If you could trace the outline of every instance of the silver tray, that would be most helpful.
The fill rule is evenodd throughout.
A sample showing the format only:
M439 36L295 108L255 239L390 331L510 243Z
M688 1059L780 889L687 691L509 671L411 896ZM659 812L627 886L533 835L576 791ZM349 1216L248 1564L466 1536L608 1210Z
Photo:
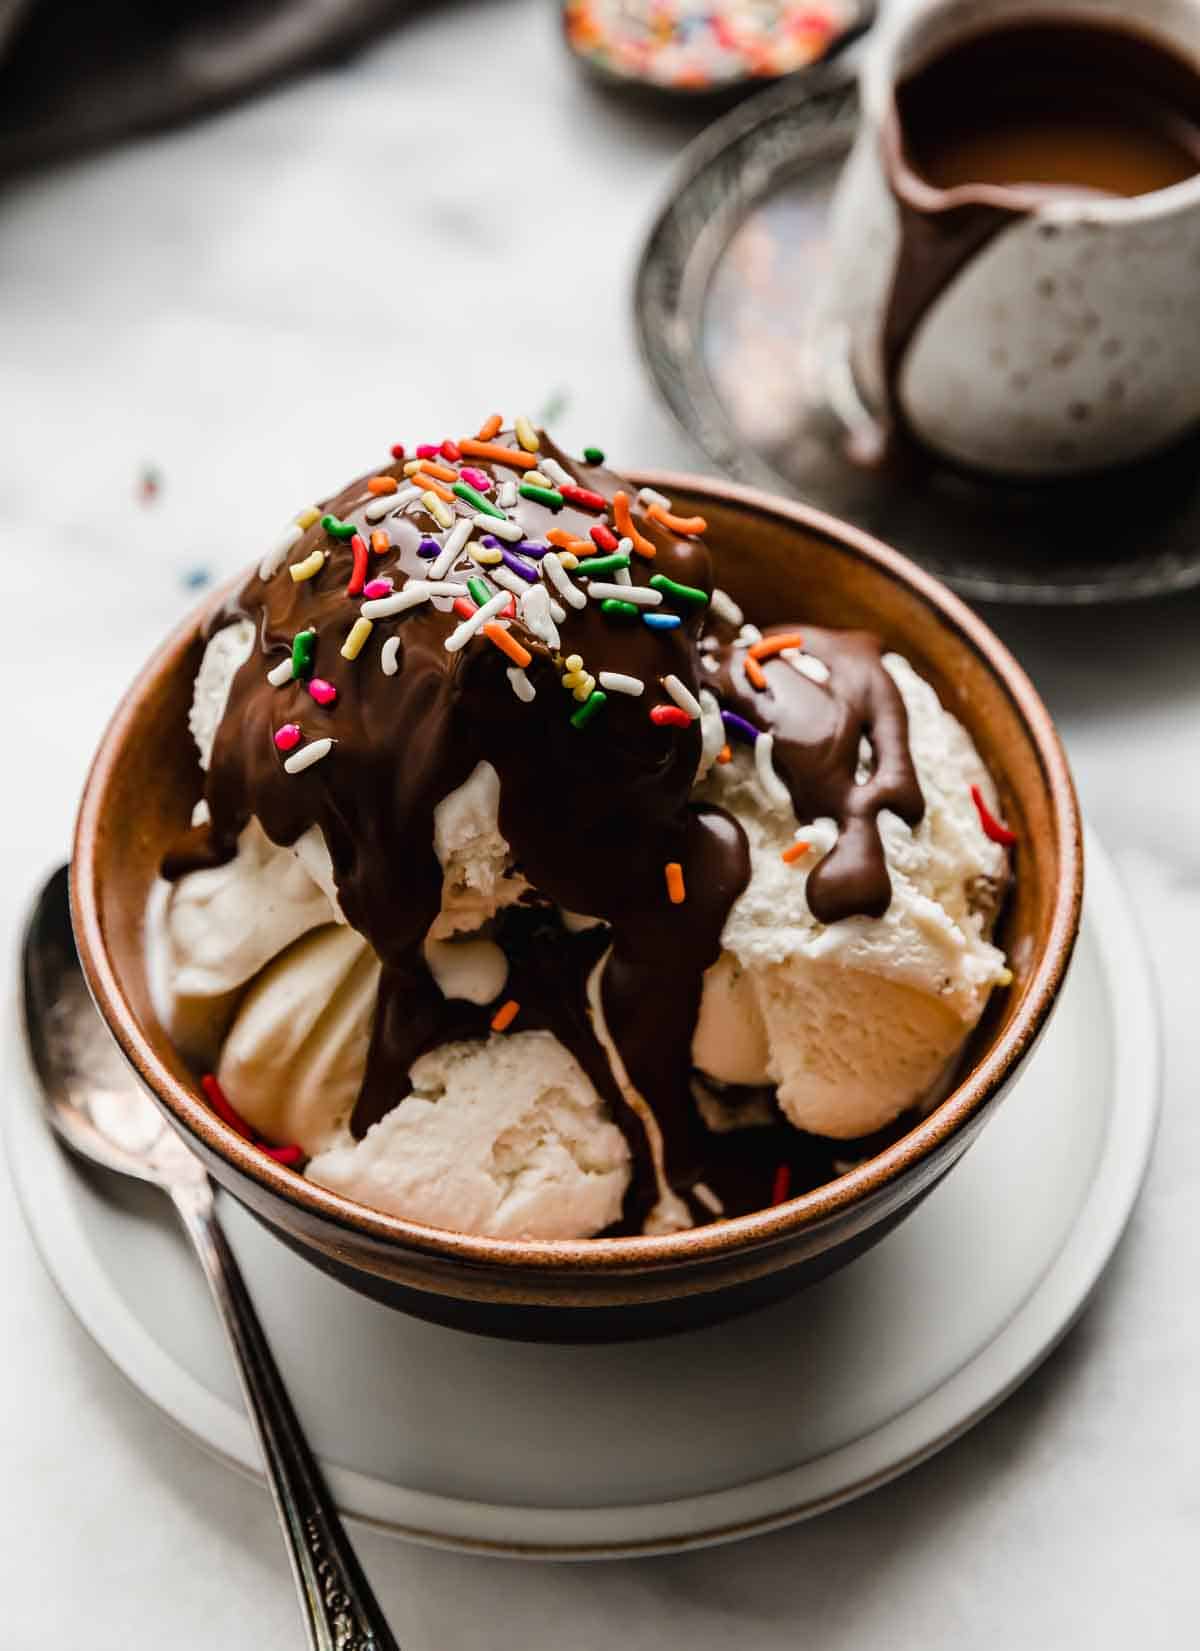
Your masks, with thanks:
M1200 585L1200 441L1196 438L1153 460L1085 479L1029 485L993 482L927 463L887 472L858 469L843 457L844 427L807 387L803 342L806 294L814 290L827 254L825 227L831 193L857 126L857 89L844 70L831 68L770 89L722 117L687 149L646 242L635 278L635 317L643 358L660 392L683 429L722 471L740 480L803 499L889 541L973 601L1080 605L1145 597Z

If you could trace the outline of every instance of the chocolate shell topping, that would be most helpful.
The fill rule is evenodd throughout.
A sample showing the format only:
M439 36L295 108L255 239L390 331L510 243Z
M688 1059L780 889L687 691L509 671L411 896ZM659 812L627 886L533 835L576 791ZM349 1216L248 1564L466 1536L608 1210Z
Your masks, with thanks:
M260 643L234 678L204 787L211 822L180 841L163 868L168 877L230 858L251 816L282 846L318 825L329 849L342 908L384 965L365 1078L351 1124L358 1137L405 1096L415 1058L449 1039L486 1038L502 1001L519 1004L513 1030L548 1029L576 1056L628 1137L635 1165L623 1225L636 1231L670 1186L701 1221L713 1214L690 1190L703 1182L731 1213L763 1205L780 1161L791 1165L793 1191L829 1177L828 1149L784 1125L747 1131L757 1145L707 1134L691 1091L691 1049L705 970L718 958L726 917L751 875L746 835L731 813L690 800L701 755L701 727L688 708L705 688L734 716L773 737L773 760L800 825L825 815L839 823L839 840L807 882L813 913L824 922L887 910L890 888L876 818L887 807L915 826L924 808L908 744L906 712L874 637L790 625L746 634L711 611L712 567L699 520L682 521L652 502L645 512L615 474L568 458L541 436L533 453L506 431L488 441L455 443L426 470L443 492L408 498L403 460L349 485L305 528L274 571L265 565L211 621L211 633L243 616L254 622ZM424 959L423 942L442 905L443 871L434 851L434 809L486 760L500 779L499 828L531 893L492 920L510 967L503 998L488 1007L443 997ZM425 579L463 516L479 518L468 543L480 547L493 520L506 532L484 550L504 552L496 583L465 546L438 577L473 594L435 593L392 615L378 615L358 652L350 633L377 596L360 587L389 579L395 595ZM502 595L503 571L555 603L550 630L521 597L451 652L446 643L482 601ZM797 630L829 675L817 682L768 645L773 633ZM577 607L547 577L546 553L565 557ZM588 592L619 579L626 556L634 600ZM639 696L598 686L602 671L642 682ZM301 772L288 759L327 738L332 748ZM300 674L275 686L300 635ZM536 464L548 464L550 486L526 480ZM600 920L589 928L563 922L562 912ZM604 1026L592 1020L597 982ZM502 516L478 510L480 495Z

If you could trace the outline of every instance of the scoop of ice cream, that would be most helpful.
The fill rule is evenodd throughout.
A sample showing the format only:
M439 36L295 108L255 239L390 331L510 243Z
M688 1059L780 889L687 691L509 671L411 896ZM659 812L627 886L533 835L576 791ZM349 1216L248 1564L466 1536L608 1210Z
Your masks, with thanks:
M526 1032L479 1042L449 1044L420 1058L412 1069L412 1092L357 1142L347 1133L311 1161L307 1172L312 1180L379 1210L433 1226L504 1238L557 1239L597 1233L618 1219L629 1178L630 1149L580 1066L554 1037L545 1032Z
M906 660L892 653L883 660L905 703L910 747L925 804L923 817L914 828L886 810L878 822L891 886L891 901L882 917L851 916L829 925L815 918L808 901L808 879L838 839L832 819L798 826L788 798L765 788L754 758L744 747L709 771L701 792L736 812L750 842L750 883L730 911L723 935L723 956L708 974L693 1046L695 1066L724 1085L777 1085L778 1103L797 1128L842 1140L873 1133L910 1107L933 1098L993 987L1008 978L1003 955L989 940L1007 875L1005 851L985 836L969 790L975 784L995 808L993 786L968 734ZM794 862L782 857L799 840L811 846Z

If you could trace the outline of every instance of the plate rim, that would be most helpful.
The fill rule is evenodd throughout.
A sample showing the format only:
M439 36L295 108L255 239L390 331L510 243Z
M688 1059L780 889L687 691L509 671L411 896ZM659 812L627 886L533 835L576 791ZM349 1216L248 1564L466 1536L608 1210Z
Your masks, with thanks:
M648 215L640 240L629 296L633 331L642 366L662 405L691 448L729 478L838 515L837 509L801 490L755 450L738 444L729 421L722 413L720 437L715 436L711 411L723 405L704 363L698 367L711 388L707 398L693 395L687 364L669 325L652 328L649 320L656 306L646 301L656 267L665 264L661 246L670 243L682 198L725 154L743 144L751 134L808 105L816 115L823 103L857 103L858 75L837 59L812 66L798 86L787 79L746 99L699 133L675 160L666 183ZM902 551L965 599L1010 607L1077 608L1165 598L1200 586L1200 548L1174 566L1068 583L1005 580L995 574L928 566L905 544ZM798 153L787 168L768 169L747 194L747 206L759 205L785 175L802 175L815 161L816 153ZM701 283L707 293L720 253L693 277L682 259L677 272L676 291ZM877 526L847 518L864 531L879 533ZM682 400L670 380L675 375L683 386ZM674 364L671 374L663 370L666 361ZM837 124L836 111L825 126Z
M543 1509L452 1498L393 1485L329 1463L325 1466L336 1500L349 1519L387 1535L454 1551L537 1560L619 1559L673 1553L762 1534L852 1500L915 1467L961 1436L1012 1393L1059 1343L1083 1312L1128 1223L1148 1166L1160 1112L1162 1052L1161 1027L1151 964L1129 899L1110 858L1088 828L1085 926L1107 986L1120 979L1122 1017L1115 1019L1109 1121L1092 1180L1063 1242L1019 1308L957 1370L906 1410L819 1458L777 1473L697 1495L630 1506ZM69 1193L69 1167L60 1161L60 1197L53 1209L34 1197L32 1155L61 1153L31 1101L10 1099L2 1114L5 1150L22 1214L37 1252L59 1294L90 1337L135 1391L207 1454L262 1483L255 1445L246 1416L213 1394L164 1352L125 1304L86 1242ZM9 1079L28 1088L33 1081L19 1036Z

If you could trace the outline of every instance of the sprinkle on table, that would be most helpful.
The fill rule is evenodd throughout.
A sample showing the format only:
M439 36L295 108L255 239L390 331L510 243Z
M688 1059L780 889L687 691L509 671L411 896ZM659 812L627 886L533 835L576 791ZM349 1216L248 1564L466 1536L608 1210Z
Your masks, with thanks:
M340 652L342 657L349 661L355 660L361 652L373 629L373 625L370 619L359 617L355 622L342 645ZM379 581L367 587L368 591L372 590L374 584L383 582ZM386 594L380 590L379 595Z
M314 577L323 568L325 561L325 552L317 548L307 557L298 563L292 564L289 568L291 579L296 583L304 582Z
M683 904L686 898L686 893L683 870L680 862L668 862L664 869L666 887L669 901L675 905Z
M1001 846L1010 847L1016 844L1018 840L1016 834L996 819L989 809L978 785L972 785L970 789L972 799L976 808L982 829L989 840Z
M607 696L601 689L595 689L586 700L569 718L572 727L578 730L585 728L603 708L607 701Z
M518 1015L520 1008L519 1002L514 999L509 999L495 1012L490 1024L493 1032L502 1033L511 1025Z

